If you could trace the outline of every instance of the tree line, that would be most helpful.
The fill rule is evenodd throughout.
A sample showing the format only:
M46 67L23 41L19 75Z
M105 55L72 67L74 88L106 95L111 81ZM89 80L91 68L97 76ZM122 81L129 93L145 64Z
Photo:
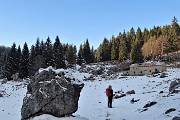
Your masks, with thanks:
M165 54L166 54L180 50L180 27L178 23L178 21L176 17L174 17L172 21L171 25L167 25L162 27L160 26L155 27L155 26L151 29L149 31L146 27L143 31L138 27L136 31L132 28L127 32L120 33L117 37L112 36L112 37L109 41L106 37L98 48L96 53L95 54L95 59L102 62L105 61L118 60L121 62L126 60L130 60L133 63L140 63L146 60L156 59L156 58Z
M88 38L84 44L80 46L80 49L77 56L77 49L75 45L69 44L62 44L58 36L56 36L55 41L53 44L49 36L46 41L40 41L38 37L36 44L31 46L30 51L27 44L28 43L25 43L22 49L22 51L20 46L16 47L16 45L14 42L10 49L2 46L0 48L1 52L0 56L0 60L1 64L0 63L1 70L1 74L9 80L11 80L13 74L18 74L20 79L21 78L26 78L33 75L37 72L39 68L45 68L49 66L51 66L55 68L63 68L72 67L76 64L89 63L94 62L93 59L93 53L90 48L88 40Z
M171 25L153 27L153 28L149 30L145 27L143 31L138 27L136 31L132 28L127 33L125 30L117 36L113 36L109 41L106 37L103 41L95 51L89 44L88 38L84 43L79 46L79 50L77 52L77 47L74 45L61 43L59 38L57 35L53 44L49 36L44 42L38 38L34 46L33 44L29 50L27 43L24 44L22 51L20 46L16 47L15 43L9 48L0 46L0 73L9 80L12 80L12 75L18 73L20 78L25 78L35 74L39 68L45 68L49 66L56 68L63 68L72 67L77 64L81 65L86 64L97 62L112 61L117 60L121 62L129 60L133 63L140 63L144 61L144 59L149 60L157 58L159 56L180 50L180 27L178 21L175 16L172 21Z

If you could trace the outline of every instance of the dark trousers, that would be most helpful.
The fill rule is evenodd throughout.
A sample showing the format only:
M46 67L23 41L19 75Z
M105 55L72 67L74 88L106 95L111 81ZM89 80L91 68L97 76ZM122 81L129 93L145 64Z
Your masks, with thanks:
M108 107L112 107L112 98L114 97L111 96L109 97L108 98Z

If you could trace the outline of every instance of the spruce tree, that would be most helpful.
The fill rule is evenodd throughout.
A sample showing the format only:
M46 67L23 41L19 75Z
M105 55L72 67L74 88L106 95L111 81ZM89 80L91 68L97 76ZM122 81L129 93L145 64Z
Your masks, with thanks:
M43 53L45 49L45 45L43 40L41 42L39 47L39 55L43 55ZM37 49L35 48L35 49ZM35 51L36 51L36 50Z
M73 47L73 60L74 60L73 64L77 64L77 49L75 45Z
M136 34L136 40L138 40L140 46L142 47L144 43L143 36L140 28L138 27Z
M116 51L117 53L116 46L117 46L115 37L113 36L112 35L111 46L111 60L116 60Z
M79 48L77 60L77 64L80 65L84 62L83 53L83 45L81 44Z
M38 37L34 48L35 54L35 56L40 55L42 55L42 52L40 50L40 41Z
M44 49L43 52L43 56L45 60L47 68L49 66L54 66L54 62L53 53L53 49L52 44L50 38L51 37L48 37L45 43Z
M100 58L101 63L103 61L109 61L111 59L110 52L111 54L110 48L110 44L108 40L106 39L108 38L104 38L104 40L101 47Z
M67 51L66 55L67 53L67 58L66 59L70 68L71 67L76 63L76 47L72 45L68 45Z
M143 58L141 49L140 45L138 41L135 41L132 46L131 52L130 55L130 59L132 63L142 63L143 62Z
M33 70L34 72L33 68L34 64L35 64L34 59L36 56L35 47L36 46L32 45L30 50L29 61L28 67L29 75L30 76L34 74L34 73Z
M170 30L168 38L168 42L167 47L168 45L169 52L174 52L178 50L180 48L178 48L180 41L180 40L176 34L176 33L175 29L171 28L170 29Z
M133 27L130 29L129 36L130 41L132 44L135 40L136 36L134 28Z
M24 78L28 77L29 74L28 69L29 64L28 66L29 62L29 51L27 43L25 42L24 46L22 50L22 55L20 64L19 75L20 78Z
M12 80L12 75L18 72L18 68L17 65L18 67L17 62L17 52L16 45L14 42L10 50L5 63L5 74L4 72L5 75L8 80Z
M132 43L135 41L136 37L135 31L133 27L129 30L131 31L127 33L127 39L129 43L128 42L127 48L128 54L130 54L132 47Z
M92 46L90 51L91 55L91 63L94 63L95 61L95 56L94 47Z
M56 36L55 42L53 46L53 52L54 64L56 68L65 68L66 67L65 62L65 57L63 53L63 49L62 44L61 44L58 36Z
M17 55L16 54L17 58L17 62L18 70L20 69L20 65L22 53L21 52L21 48L22 47L18 46Z
M102 44L100 44L100 45L96 51L95 56L95 58L97 62L101 62L102 60Z
M6 59L8 48L7 48L4 46L0 46L0 76L3 77L5 76L3 76L4 74L4 66Z
M148 41L149 37L150 39L149 30L146 28L145 28L143 34L144 42Z
M132 63L136 63L136 56L137 52L136 54L137 46L136 42L133 42L131 51L130 55L130 59Z
M127 38L126 37L125 30L122 36L121 36L119 50L119 61L122 62L125 60L127 60L128 56L127 45L126 41L127 43Z
M90 46L87 38L86 41L84 45L83 52L84 59L87 65L88 64L90 63L92 59L91 55Z
M172 27L173 30L174 28L176 36L179 36L180 34L180 26L179 26L177 18L176 19L175 15L172 21L172 25L171 23Z

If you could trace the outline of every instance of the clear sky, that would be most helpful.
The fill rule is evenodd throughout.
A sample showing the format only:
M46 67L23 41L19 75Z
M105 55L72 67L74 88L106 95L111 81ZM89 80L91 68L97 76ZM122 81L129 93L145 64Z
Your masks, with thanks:
M3 45L11 47L14 42L22 48L25 42L27 42L30 49L32 44L35 44L38 37L42 40L46 41L48 35L54 44L55 35L58 35L62 43L67 43L76 45L78 47L82 43L88 38L90 45L95 47L96 49L106 36L109 40L112 36L112 35L116 36L124 30L129 31L132 26L136 30L138 26L143 30L145 27L149 29L155 26L161 26L165 25L170 24L175 15L179 21L180 19L180 0L0 0L0 45Z

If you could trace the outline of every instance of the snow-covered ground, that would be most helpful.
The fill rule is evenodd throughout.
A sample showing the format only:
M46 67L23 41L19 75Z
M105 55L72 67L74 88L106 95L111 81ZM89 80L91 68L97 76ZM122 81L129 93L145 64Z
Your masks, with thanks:
M21 118L21 109L23 101L23 99L26 93L26 86L25 82L21 82L9 81L5 84L0 84L0 92L3 96L4 97L0 97L0 120L20 120Z
M57 118L50 115L43 115L30 119L33 120L170 120L176 116L180 116L180 93L176 93L168 96L169 90L170 81L176 78L180 78L180 69L168 69L167 71L168 77L162 78L159 76L154 77L150 76L129 76L124 78L119 75L117 79L111 80L106 80L100 77L96 77L96 81L84 81L85 85L82 90L81 95L79 101L79 107L77 112L72 115L76 117L71 117ZM26 92L26 88L23 82L8 82L5 84L0 84L0 91L4 97L0 97L0 120L21 120L21 114L20 112L23 101L23 97L25 96ZM112 85L114 92L120 91L126 93L127 91L134 90L137 94L127 95L124 97L117 99L113 99L113 108L107 108L107 98L105 93L105 89L109 86L107 85ZM89 78L90 74L85 73L81 73L72 70L66 74L69 76L75 77L76 80L81 80L84 78ZM146 109L142 108L149 102L156 102L158 103ZM166 114L164 113L170 108L174 108L177 110ZM130 101L133 97L136 100L141 99L133 104ZM163 93L159 94L160 91L163 91Z

